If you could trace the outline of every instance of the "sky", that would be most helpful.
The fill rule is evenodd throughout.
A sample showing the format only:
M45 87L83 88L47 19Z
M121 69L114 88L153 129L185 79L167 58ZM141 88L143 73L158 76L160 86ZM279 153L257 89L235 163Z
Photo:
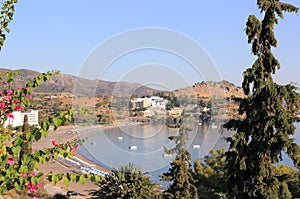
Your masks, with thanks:
M0 53L0 67L15 69L25 68L42 72L50 70L59 70L63 73L91 78L98 78L110 81L122 81L137 82L147 85L154 84L170 89L174 89L212 78L204 70L217 74L215 80L225 79L241 86L243 71L252 65L255 58L251 53L251 47L245 34L245 24L249 15L254 14L261 18L259 11L254 0L241 1L231 0L224 1L210 0L192 0L188 1L170 0L157 0L147 1L133 0L129 1L103 0L72 1L68 0L38 0L19 0L16 6L14 20L9 26L12 32L8 34L4 47ZM296 82L300 86L299 74L300 52L300 16L295 14L286 14L284 19L280 21L275 30L278 46L274 53L282 65L275 78L280 83ZM199 48L188 48L183 52L177 53L186 46L175 39L169 41L170 49L159 48L161 43L167 42L172 36L185 38L189 42L197 43ZM196 54L204 60L200 68L187 56ZM144 38L153 40L153 47L143 46L138 41ZM128 40L126 34L136 30L147 30L145 35L138 33ZM161 30L159 36L153 36L150 29ZM288 2L300 7L300 2L296 0L289 0ZM113 53L125 48L124 54L108 54ZM104 63L105 57L115 55L112 59ZM117 41L116 47L104 48ZM137 41L138 48L129 46ZM172 51L175 47L178 51ZM160 36L166 33L165 37ZM88 68L92 64L92 69Z

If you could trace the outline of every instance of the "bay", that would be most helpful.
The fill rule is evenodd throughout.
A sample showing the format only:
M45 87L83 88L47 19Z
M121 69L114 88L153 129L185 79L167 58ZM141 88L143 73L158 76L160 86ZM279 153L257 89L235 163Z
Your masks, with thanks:
M178 129L170 128L163 124L148 124L146 125L120 125L116 127L104 129L95 129L85 134L83 138L88 137L88 140L78 150L82 155L96 163L109 169L117 168L130 162L141 168L143 172L152 175L152 179L158 182L159 178L158 175L168 170L171 161L174 156L166 156L164 153L164 147L169 149L174 147L174 143L167 138L178 134ZM206 154L207 156L211 148L217 149L223 147L228 148L228 143L225 141L225 137L232 136L234 132L230 132L221 128L221 125L199 125L198 122L190 125L189 138L187 143L188 149L191 153L192 161L194 161L198 158L202 159ZM296 124L297 129L295 134L293 137L299 145L300 141L300 125ZM281 163L291 166L293 165L291 160L284 154L284 159Z

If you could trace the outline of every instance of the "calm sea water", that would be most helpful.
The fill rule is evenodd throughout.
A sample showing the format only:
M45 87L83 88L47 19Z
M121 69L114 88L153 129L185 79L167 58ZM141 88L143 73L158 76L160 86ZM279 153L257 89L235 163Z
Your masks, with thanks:
M142 171L149 173L153 176L153 179L158 181L158 175L168 170L169 164L173 157L164 155L164 147L170 148L174 147L174 143L167 138L178 134L178 129L169 128L162 124L152 124L150 125L127 125L116 128L112 128L104 130L100 129L94 130L89 133L84 135L83 138L88 137L89 139L78 150L82 155L96 163L110 169L113 168L117 168L121 165L131 162L137 166L141 167ZM188 148L194 161L198 158L202 158L209 153L210 148L218 149L223 147L228 148L228 143L223 139L234 134L220 128L220 126L214 125L206 125L192 124L189 133L189 139L187 143ZM295 136L297 143L300 143L300 125L297 123L297 129ZM283 163L292 166L292 162L285 156Z

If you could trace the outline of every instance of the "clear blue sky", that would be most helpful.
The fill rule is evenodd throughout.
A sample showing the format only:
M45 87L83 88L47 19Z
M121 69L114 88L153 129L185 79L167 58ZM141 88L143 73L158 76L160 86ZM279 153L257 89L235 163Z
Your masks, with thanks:
M204 48L215 64L220 73L222 78L240 85L242 80L242 72L251 65L255 57L251 54L245 33L245 23L249 14L259 14L255 0L239 1L233 0L221 1L213 0L207 1L193 0L189 1L169 0L153 0L149 1L133 0L129 1L113 0L106 1L92 0L81 1L61 0L19 0L16 9L14 20L10 25L11 32L8 36L4 47L0 55L0 67L14 69L25 68L43 72L48 70L57 69L64 73L76 75L92 50L97 46L114 35L133 29L147 27L157 27L170 29L181 33L191 38ZM300 16L288 13L276 28L276 36L278 40L278 48L274 53L282 64L282 68L278 73L276 78L280 83L299 82L300 66ZM117 67L105 76L105 80L114 80L114 70L118 71ZM300 7L300 2L296 0L289 0L288 2Z

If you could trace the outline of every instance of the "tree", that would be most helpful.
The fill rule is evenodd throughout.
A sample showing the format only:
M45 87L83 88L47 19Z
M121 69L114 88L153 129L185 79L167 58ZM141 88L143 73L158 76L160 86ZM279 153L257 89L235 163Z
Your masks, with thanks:
M274 169L275 173L280 176L284 176L288 177L287 180L287 184L289 189L291 193L293 198L299 198L300 196L300 171L292 168L286 165L278 164L280 165L276 165Z
M225 151L224 148L216 150L211 149L210 154L204 157L204 163L200 162L200 159L197 159L194 163L194 177L196 180L195 186L198 188L199 197L203 199L208 198L206 199L217 198L222 198L222 196L226 199L226 188L224 187L226 172L225 165L226 167ZM288 186L293 198L297 198L300 197L300 171L292 168L286 165L279 164L274 167L274 172L279 176L288 176L287 183Z
M97 196L104 199L121 199L125 198L132 199L144 199L153 198L155 193L154 189L156 185L150 180L150 176L146 176L142 174L141 168L136 167L131 163L124 166L121 166L117 169L112 170L113 174L111 175L107 175L100 185L100 190L93 192L93 195Z
M198 188L199 197L203 199L207 198L208 199L215 198L219 198L217 195L225 194L226 190L224 186L225 178L225 165L226 161L225 154L225 148L222 148L215 151L216 150L211 149L210 154L204 157L204 163L201 163L200 159L197 159L194 163L194 177L196 180L195 186Z
M31 132L30 126L28 122L28 115L24 115L24 117L21 135L22 140L22 144L20 153L19 164L21 164L24 159L24 155L28 155L32 153L32 149L31 145L26 139L26 134ZM33 168L32 166L29 170L29 172L33 173Z
M226 153L227 189L230 198L290 198L291 194L287 185L287 180L288 176L277 174L274 170L274 165L282 160L282 153L286 152L293 161L296 167L300 168L300 148L289 136L294 134L295 130L294 123L300 121L296 115L299 108L299 96L294 85L289 84L287 85L280 85L274 82L272 77L280 67L280 63L272 53L272 48L277 46L277 41L274 35L274 25L278 23L278 17L283 18L283 12L298 12L299 9L290 4L280 2L280 0L258 0L257 3L259 9L264 15L262 20L257 19L254 15L250 15L246 24L246 33L248 37L248 43L252 43L252 52L257 58L253 65L244 72L244 76L242 87L246 97L242 99L236 98L234 99L239 102L239 114L243 116L243 119L233 119L224 125L228 129L236 130L235 135L227 140L230 142L230 150Z
M168 138L176 143L175 148L169 149L169 150L165 148L165 153L170 154L176 154L175 159L171 162L171 166L168 171L161 176L161 181L169 181L172 183L168 187L163 194L164 198L185 199L198 199L197 188L193 185L194 181L192 174L191 163L191 156L186 147L186 142L188 138L188 134L184 122L183 122L180 127L178 136L171 136Z
M24 115L23 124L22 128L22 132L26 132L24 133L29 132L30 132L30 126L28 122L28 115Z

